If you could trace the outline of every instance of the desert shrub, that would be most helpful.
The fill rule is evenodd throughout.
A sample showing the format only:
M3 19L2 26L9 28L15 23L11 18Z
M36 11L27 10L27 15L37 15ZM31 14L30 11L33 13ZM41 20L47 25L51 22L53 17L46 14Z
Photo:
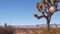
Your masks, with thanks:
M0 34L13 34L14 30L12 27L8 26L4 27L1 27L0 30Z

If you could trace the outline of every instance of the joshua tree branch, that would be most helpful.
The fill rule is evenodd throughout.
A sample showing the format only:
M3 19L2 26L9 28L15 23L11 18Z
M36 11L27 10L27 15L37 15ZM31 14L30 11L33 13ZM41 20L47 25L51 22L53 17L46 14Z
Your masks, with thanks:
M60 9L57 9L57 11L60 11Z
M39 16L36 14L34 14L34 17L37 17L35 18L40 19L44 17L46 18L46 16L44 15Z

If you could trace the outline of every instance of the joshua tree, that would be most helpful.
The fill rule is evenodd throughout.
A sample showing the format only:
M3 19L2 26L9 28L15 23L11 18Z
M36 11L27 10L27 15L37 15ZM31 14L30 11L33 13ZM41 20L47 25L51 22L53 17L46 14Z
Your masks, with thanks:
M7 25L7 23L5 23L5 28Z
M58 4L60 1L60 0L42 0L42 2L38 2L36 5L36 8L39 9L37 10L43 14L40 16L39 16L36 14L33 15L38 19L43 18L43 16L46 20L48 30L49 30L50 22L52 16L55 12L60 11L60 9L57 8Z

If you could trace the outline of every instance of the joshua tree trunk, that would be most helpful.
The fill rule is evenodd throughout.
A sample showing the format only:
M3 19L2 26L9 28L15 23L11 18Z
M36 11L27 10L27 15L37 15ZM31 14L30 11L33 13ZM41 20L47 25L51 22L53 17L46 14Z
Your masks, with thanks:
M50 29L49 30L50 25L50 18L48 21L49 16L47 19L47 27L49 31Z
M47 27L49 31L50 29L49 30L50 25L50 21L53 13L49 12L48 11L48 15L46 17Z

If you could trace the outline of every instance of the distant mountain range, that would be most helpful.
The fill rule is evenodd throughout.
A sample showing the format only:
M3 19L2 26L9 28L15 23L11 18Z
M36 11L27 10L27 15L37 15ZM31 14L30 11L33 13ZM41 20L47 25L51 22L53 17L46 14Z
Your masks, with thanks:
M17 26L12 26L15 28L38 28L43 27L47 27L47 25L45 24L41 24L37 25L29 25ZM60 28L60 24L50 24L50 27L56 27Z
M16 26L8 25L6 26L10 26L14 28L38 28L43 27L47 27L47 24L38 24L36 25L22 25ZM60 28L60 24L50 24L50 27L56 27ZM5 26L0 26L0 27L4 27Z

